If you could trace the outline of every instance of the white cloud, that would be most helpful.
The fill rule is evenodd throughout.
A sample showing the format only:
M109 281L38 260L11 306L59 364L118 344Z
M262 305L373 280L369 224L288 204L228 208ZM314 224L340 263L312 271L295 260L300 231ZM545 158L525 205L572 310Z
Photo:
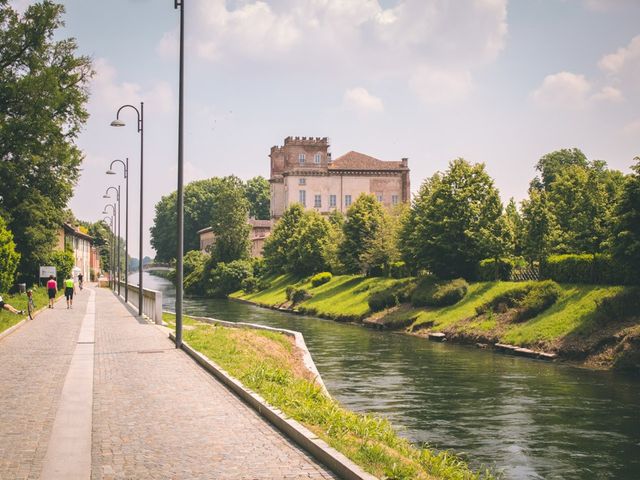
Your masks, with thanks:
M619 89L609 86L605 86L598 92L594 94L591 98L592 101L615 102L620 102L624 100L623 94Z
M421 67L410 78L409 83L414 92L418 95L421 100L428 104L441 104L459 101L465 98L473 90L473 85L471 74L467 71L440 70L430 67Z
M344 105L348 108L355 110L369 112L380 112L384 110L383 103L381 99L371 94L364 88L360 87L356 87L348 90L344 93L343 100Z
M114 111L122 104L137 104L141 101L145 101L145 107L157 113L166 113L172 111L174 100L170 85L166 82L156 82L151 88L144 90L139 84L125 81L118 81L118 72L106 59L100 58L94 61L95 75L91 83L91 95L89 105L89 109L92 113L96 111Z
M595 92L592 84L584 75L571 73L567 71L549 75L543 80L542 85L532 92L530 96L536 105L547 108L580 109L586 108L594 105L600 102L609 102L614 103L621 102L624 98L622 93L619 89L609 86L605 86Z
M625 125L623 129L623 133L630 136L636 137L640 136L640 119L638 119Z
M332 76L338 71L340 80L351 83L367 78L373 79L394 77L410 84L421 96L433 97L414 85L426 82L424 70L443 72L453 81L439 100L463 98L469 91L472 71L494 61L504 47L507 33L507 0L394 0L390 2L379 0L249 0L232 2L224 0L198 0L194 7L198 12L188 41L198 56L206 60L231 65L254 65L259 62L273 68L295 68L297 73ZM156 47L162 55L173 55L176 33L166 33Z
M627 69L637 67L640 63L640 34L631 40L628 46L619 48L615 53L605 55L599 62L599 67L608 74L612 75L621 74Z

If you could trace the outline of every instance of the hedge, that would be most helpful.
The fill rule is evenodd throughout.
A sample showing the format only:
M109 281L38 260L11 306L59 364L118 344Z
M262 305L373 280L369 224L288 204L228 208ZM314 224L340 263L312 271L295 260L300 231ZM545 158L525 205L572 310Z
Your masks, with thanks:
M415 287L415 283L411 282L401 282L394 285L393 287L375 291L368 297L368 304L371 311L375 312L398 305L409 300Z
M479 262L477 269L477 278L481 281L489 281L502 280L506 281L510 280L513 270L516 265L515 260L508 258L501 258L497 259L489 258L490 259L485 259Z
M603 254L566 254L564 255L553 255L548 257L540 266L540 274L542 279L550 279L562 283L604 284L613 285L619 285L629 283L629 277L624 266L618 264L611 256Z
M418 285L413 293L411 300L412 304L417 307L426 306L450 306L460 301L466 294L468 290L468 284L465 280L461 278L445 282L438 282L428 277Z
M476 314L481 315L490 311L492 312L503 313L507 309L516 309L515 321L523 321L534 317L554 304L561 295L561 289L557 283L550 280L540 282L525 283L514 287L498 295L488 302L476 307Z
M330 281L332 278L332 274L329 272L320 272L312 277L311 279L311 283L312 287L316 287L326 283Z

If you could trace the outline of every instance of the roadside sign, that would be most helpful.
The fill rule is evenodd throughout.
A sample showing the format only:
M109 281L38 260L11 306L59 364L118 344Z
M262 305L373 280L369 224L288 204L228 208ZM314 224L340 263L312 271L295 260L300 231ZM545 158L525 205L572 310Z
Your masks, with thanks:
M52 275L56 277L57 272L56 271L56 267L54 266L40 266L40 278L47 278Z

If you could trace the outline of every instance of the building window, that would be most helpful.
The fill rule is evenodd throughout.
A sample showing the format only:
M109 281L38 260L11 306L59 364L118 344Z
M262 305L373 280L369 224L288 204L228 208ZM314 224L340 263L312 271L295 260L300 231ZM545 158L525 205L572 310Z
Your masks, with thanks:
M329 198L329 207L331 207L335 208L336 206L336 195L330 195Z
M398 203L399 198L398 195L392 195L391 200L392 198L392 205L397 205Z
M314 207L317 208L321 208L321 195L317 194L314 197Z
M378 194L377 197L378 202L382 203L383 201L383 196L382 194Z
M321 162L321 155L320 153L316 153L314 159L315 164L320 164Z
M299 178L299 185L306 185L306 178Z
M298 157L300 165L305 163L305 155L304 153L300 153Z
M350 195L345 195L345 206L347 207L351 205L352 203L352 196Z
M306 191L304 190L300 190L299 193L299 203L306 207Z

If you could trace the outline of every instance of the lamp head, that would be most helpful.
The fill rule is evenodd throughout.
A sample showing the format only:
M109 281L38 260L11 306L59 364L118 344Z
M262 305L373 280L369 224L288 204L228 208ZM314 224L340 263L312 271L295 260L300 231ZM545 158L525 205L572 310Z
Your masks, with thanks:
M109 199L111 198L108 194L104 194L102 198Z
M105 214L109 214L110 213L106 211L106 209L102 212L100 213L107 215Z
M123 121L119 119L116 119L112 121L110 125L113 127L122 127L126 125Z
M106 174L109 175L116 175L116 172L110 169L106 171Z

